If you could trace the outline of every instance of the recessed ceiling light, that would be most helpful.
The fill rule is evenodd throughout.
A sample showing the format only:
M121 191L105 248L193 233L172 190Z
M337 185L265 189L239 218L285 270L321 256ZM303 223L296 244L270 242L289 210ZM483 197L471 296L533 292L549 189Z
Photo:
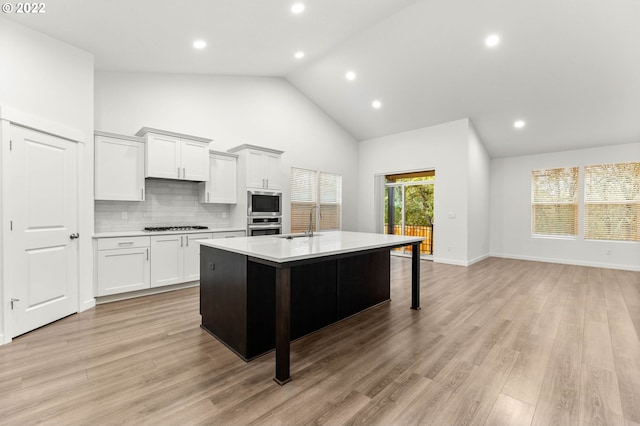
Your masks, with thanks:
M355 80L356 76L355 72L353 71L348 71L345 75L346 78L351 81Z
M382 106L382 102L379 100L374 100L372 103L372 107L376 109L380 109Z
M202 49L206 47L207 43L203 40L197 40L193 42L193 47L197 49Z
M299 14L303 12L305 8L305 5L302 3L294 3L291 8L291 12L295 14Z
M305 55L306 54L302 51L297 51L294 55L295 58L298 59L302 59Z
M525 126L525 122L522 120L518 120L513 123L514 127L518 129L523 128Z
M485 42L486 46L490 47L494 47L498 45L500 42L500 36L496 34L495 34L488 36L485 40Z

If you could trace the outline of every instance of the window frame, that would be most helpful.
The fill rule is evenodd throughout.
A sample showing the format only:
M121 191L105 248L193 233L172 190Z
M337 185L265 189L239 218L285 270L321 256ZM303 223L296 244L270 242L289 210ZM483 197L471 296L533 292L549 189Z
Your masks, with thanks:
M611 162L587 165L583 166L584 175L582 180L584 196L583 197L583 229L584 239L589 241L614 242L640 242L640 189L635 195L634 199L628 200L617 200L613 199L601 200L589 200L591 193L588 189L594 185L588 184L588 180L591 176L590 169L594 169L599 168L604 169L624 165L636 165L634 167L640 167L640 162L634 161L628 162ZM612 238L611 234L606 237L600 238L590 235L589 219L594 216L588 213L588 206L631 206L632 210L636 210L635 224L636 228L635 232L632 229L628 238ZM633 185L634 176L630 176Z
M581 229L581 191L580 166L562 166L560 167L552 167L537 169L531 169L529 173L530 185L530 236L534 238L575 240L580 237ZM556 170L566 170L568 169L575 169L575 201L535 201L535 173ZM539 233L536 232L536 219L535 206L550 206L558 205L569 206L575 206L574 219L574 233L569 234Z
M308 229L308 222L303 228L298 222L296 218L300 215L293 212L302 208L310 209L317 206L312 221L313 232L330 231L342 230L342 174L329 172L292 166L290 177L290 188L291 192L290 203L290 209L291 213L290 220L290 224L291 232L306 232ZM294 201L293 178L295 174L294 170L300 170L312 173L314 182L312 186L311 197L312 201ZM322 190L321 175L330 175L337 176L339 181L336 192L336 202L322 202ZM336 220L338 223L338 228L323 228L320 214L323 206L337 206Z

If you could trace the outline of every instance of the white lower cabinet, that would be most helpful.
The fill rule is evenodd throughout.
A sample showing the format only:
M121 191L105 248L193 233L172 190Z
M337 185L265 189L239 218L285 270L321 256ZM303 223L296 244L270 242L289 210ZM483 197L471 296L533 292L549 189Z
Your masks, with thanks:
M186 282L196 281L200 280L200 245L196 240L218 238L245 237L245 231L227 231L223 232L193 233L185 234L106 238L97 238L96 258L97 296L104 296L159 287Z
M191 281L199 280L200 276L199 270L200 266L199 263L200 245L194 240L203 239L209 239L213 237L213 233L202 233L198 234L160 235L151 237L151 251L152 255L151 268L151 288Z
M150 288L150 237L132 237L130 238L107 238L98 240L97 249L97 296L102 296Z

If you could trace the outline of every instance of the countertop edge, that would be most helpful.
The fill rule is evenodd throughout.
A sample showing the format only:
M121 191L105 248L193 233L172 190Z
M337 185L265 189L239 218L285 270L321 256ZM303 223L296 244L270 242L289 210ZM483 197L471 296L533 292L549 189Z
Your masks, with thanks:
M285 258L281 257L274 257L264 254L238 248L222 246L219 241L213 240L198 240L200 244L209 247L227 251L271 262L282 264L299 261L337 255L377 249L389 247L390 248L407 245L423 241L425 237L406 237L406 240L400 241L390 241L373 243L356 247L343 248L314 253L307 253L295 256L289 256ZM259 238L270 238L268 237L256 237Z

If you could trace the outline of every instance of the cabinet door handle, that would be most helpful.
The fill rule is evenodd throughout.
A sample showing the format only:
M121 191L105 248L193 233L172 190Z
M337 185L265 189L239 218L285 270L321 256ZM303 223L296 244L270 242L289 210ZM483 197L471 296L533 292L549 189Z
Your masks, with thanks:
M178 167L177 170L177 177L180 178L180 167Z
M144 188L141 188L141 200L144 200Z
M180 237L181 243L181 247L183 247L184 246L183 241L183 236Z
M267 177L266 182L266 188L269 188L269 181Z
M186 241L186 245L188 248L189 244L189 236L187 236L185 237Z
M147 247L146 252L146 259L148 262L149 258L149 250Z
M209 192L207 192L207 202L209 202Z
M183 169L183 178L186 178L186 171L184 167L183 167L182 171Z

